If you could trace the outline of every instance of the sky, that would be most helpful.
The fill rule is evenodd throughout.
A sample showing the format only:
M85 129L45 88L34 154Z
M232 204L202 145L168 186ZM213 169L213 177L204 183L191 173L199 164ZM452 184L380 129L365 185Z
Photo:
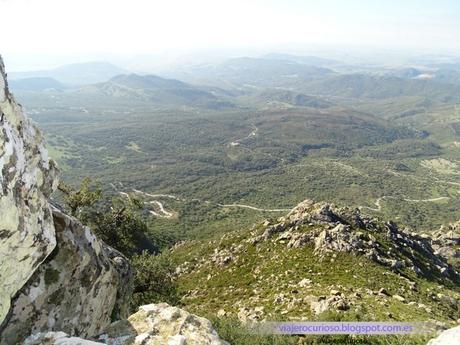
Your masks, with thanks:
M385 48L460 53L460 0L240 0L0 0L0 12L2 16L2 34L0 40L0 53L7 58L14 59L16 69L37 64L54 64L60 59L87 56L105 56L155 54L178 54L202 50L267 48L321 46L338 47Z

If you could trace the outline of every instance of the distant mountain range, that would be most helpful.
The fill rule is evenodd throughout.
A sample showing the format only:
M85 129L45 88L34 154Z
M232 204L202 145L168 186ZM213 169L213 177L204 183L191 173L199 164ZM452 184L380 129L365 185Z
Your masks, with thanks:
M414 97L414 102L433 102L437 104L460 102L460 71L452 65L440 67L418 66L402 66L396 68L381 66L370 72L344 64L339 61L311 56L299 56L284 54L269 54L260 58L244 57L230 59L220 63L186 66L166 78L154 75L144 75L132 74L116 66L106 62L93 62L67 65L51 70L43 71L11 73L10 84L12 90L25 93L30 92L52 91L65 92L60 97L73 97L73 103L78 99L92 100L96 103L109 102L125 103L140 102L163 107L197 107L211 109L219 109L240 106L258 106L327 108L337 103L336 99L385 100L401 97L407 98Z
M9 84L10 89L14 91L35 91L56 90L62 90L67 87L61 83L53 78L41 77L34 77L32 78L28 78L13 80L10 81Z
M67 86L52 78L26 78L11 81L11 89L16 92L23 103L28 104L36 104L35 100L40 100L47 104L51 99L54 104L62 102L76 106L83 104L112 105L116 104L121 105L140 104L171 108L176 107L195 107L213 109L231 108L235 106L232 101L234 94L230 91L212 87L201 86L188 84L178 80L162 78L154 75L123 74L110 78L108 81L78 86Z
M258 58L242 57L227 60L219 64L209 64L192 66L182 71L176 72L172 74L173 77L192 82L205 84L218 85L224 87L234 87L259 88L276 87L291 88L296 86L300 82L311 81L336 74L333 70L327 68L302 64L294 61L276 59Z
M382 76L358 73L339 75L304 84L301 90L310 94L358 98L364 98L381 99L405 96L425 96L431 99L443 100L458 99L460 94L460 84L456 84L443 83L435 79L413 78L409 79L392 76Z
M286 54L276 53L271 53L263 56L264 59L290 61L306 65L324 67L331 68L344 65L344 63L340 61L332 59L323 58L314 56L302 56Z
M86 63L80 63L64 65L55 69L35 71L15 72L9 73L10 85L15 80L21 79L40 78L51 78L63 84L72 85L81 85L105 82L117 75L129 73L127 71L112 64L107 62L88 62Z
M241 98L242 101L248 102L257 106L268 106L272 107L277 105L281 107L302 107L319 108L328 108L334 105L333 103L324 99L288 90L274 89L268 89L261 92L253 93Z

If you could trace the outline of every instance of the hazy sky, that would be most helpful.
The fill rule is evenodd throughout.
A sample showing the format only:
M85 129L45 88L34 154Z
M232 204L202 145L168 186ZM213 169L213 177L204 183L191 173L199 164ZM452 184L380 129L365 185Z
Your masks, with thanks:
M415 49L429 49L435 52L448 50L460 53L460 1L455 0L261 0L36 0L0 0L1 26L0 53L9 56L29 57L43 55L102 54L153 54L176 50L186 51L191 50L239 47L275 47L288 44L307 44L370 46Z

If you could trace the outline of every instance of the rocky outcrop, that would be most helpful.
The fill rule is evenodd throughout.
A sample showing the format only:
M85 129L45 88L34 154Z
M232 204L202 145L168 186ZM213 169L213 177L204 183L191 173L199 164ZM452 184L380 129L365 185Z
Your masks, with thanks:
M430 235L432 239L432 243L433 247L436 251L436 253L442 256L456 267L460 269L460 221L445 226L441 226L441 228Z
M157 345L163 344L176 345L224 345L228 343L220 339L210 323L207 319L196 316L176 307L172 307L164 303L141 306L138 312L130 316L127 320L114 323L108 327L105 333L98 338L107 344L134 344Z
M275 241L286 243L287 247L292 247L296 248L308 245L313 245L315 254L322 257L334 252L345 252L357 255L363 255L394 270L408 268L420 275L438 274L448 277L456 282L460 281L460 275L444 256L439 253L440 249L447 246L446 242L457 244L452 238L457 239L451 232L435 238L424 235L419 235L404 229L400 229L392 222L383 222L362 216L358 209L338 208L326 203L316 203L311 200L305 200L296 207L285 217L280 217L275 225L267 223L263 225L265 229L262 234L249 240L255 245L261 241Z
M70 337L64 333L49 332L36 334L28 338L24 344L31 345L47 344L51 345L66 344L71 345L75 344L90 345L96 344L123 345L135 345L133 344L151 345L228 345L228 343L219 338L219 337L208 320L189 313L183 310L163 303L141 306L138 312L132 315L126 320L115 322L108 327L103 334L93 338L93 340L87 340Z
M49 160L40 131L24 116L20 107L9 92L3 62L0 56L0 282L0 325L10 309L10 300L23 286L39 266L48 256L56 246L52 214L47 200L57 184L56 169L53 162Z
M128 261L125 257L96 238L91 231L76 220L50 204L49 199L58 182L56 165L49 158L40 132L30 120L25 117L20 107L9 92L3 63L0 58L0 289L0 344L17 344L34 332L53 331L64 331L72 335L93 336L100 333L111 321L127 316L128 300L131 293L132 275Z

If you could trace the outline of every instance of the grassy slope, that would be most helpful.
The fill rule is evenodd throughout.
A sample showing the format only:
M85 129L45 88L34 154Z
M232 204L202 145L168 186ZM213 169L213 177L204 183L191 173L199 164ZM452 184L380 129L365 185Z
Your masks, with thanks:
M188 262L189 272L180 276L178 280L181 289L186 295L184 302L190 310L202 314L216 314L219 308L236 315L241 307L253 308L264 305L264 318L271 319L284 315L285 319L308 320L313 318L309 304L303 299L308 296L316 296L329 295L330 289L337 289L347 295L351 295L357 292L363 296L356 300L356 305L344 313L352 319L359 317L365 320L380 320L419 321L432 319L443 320L456 320L460 315L455 309L432 298L432 293L444 293L459 297L460 288L448 280L437 277L429 279L420 278L411 271L394 272L364 257L340 252L321 258L315 255L311 245L299 248L287 248L284 243L264 242L255 246L244 241L252 234L246 230L235 234L227 235L218 241L206 242L192 242L181 245L172 252L177 264ZM236 245L242 245L237 260L225 266L219 266L209 261L215 250L222 251L229 250ZM405 294L406 299L404 303L392 298L368 293L366 289L377 291L383 287L391 294ZM431 312L409 305L412 301L430 306ZM301 288L298 283L305 278L312 279L312 286ZM408 283L405 277L417 283L417 292L410 291ZM281 293L286 295L286 301L279 304L274 302L276 296ZM299 231L312 231L307 227ZM383 245L391 245L383 241ZM388 313L392 315L390 319Z

